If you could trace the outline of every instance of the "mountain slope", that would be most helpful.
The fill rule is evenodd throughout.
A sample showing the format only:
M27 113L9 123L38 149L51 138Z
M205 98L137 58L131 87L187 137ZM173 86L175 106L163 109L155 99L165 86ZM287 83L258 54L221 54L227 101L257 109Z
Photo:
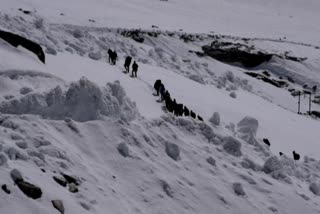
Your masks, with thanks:
M211 1L207 0L195 1L191 0L185 1L173 0L169 1L145 0L134 0L129 2L124 0L96 0L93 2L88 0L74 1L76 0L60 1L44 1L34 0L30 1L14 0L5 0L1 3L3 6L1 11L13 14L20 14L19 8L36 12L40 16L47 17L51 22L66 23L81 25L120 27L149 28L153 25L157 26L165 30L177 30L182 29L188 32L208 32L213 31L219 33L250 37L263 37L280 38L287 37L287 39L297 41L303 41L319 45L320 42L317 36L320 30L319 26L313 21L319 19L318 9L320 6L318 1L310 0L304 2L283 0L279 1L245 0L240 1L228 0L229 1L219 0ZM95 23L89 23L89 19L95 20Z
M296 115L297 97L292 97L288 89L302 90L302 84L317 85L319 81L317 40L308 31L302 32L289 39L298 41L281 41L277 39L284 32L298 32L299 28L283 17L280 22L272 18L264 20L265 24L276 23L280 26L284 23L290 28L272 31L255 25L236 27L237 23L260 14L266 17L289 3L285 1L278 2L246 1L241 2L227 1L205 1L201 4L190 1L182 3L178 1L158 2L134 1L130 3L123 1L81 1L71 5L58 1L53 2L13 0L4 2L5 8L1 10L0 26L40 43L46 52L46 64L41 64L35 56L23 48L14 48L0 40L0 168L1 183L7 185L12 194L0 193L0 213L59 213L52 205L52 200L62 200L66 213L229 213L319 213L319 168L318 137L319 121L307 115ZM202 56L202 45L210 45L213 41L252 45L256 50L285 56L287 51L291 56L308 58L301 63L274 56L270 61L250 69L238 64L220 62L208 56ZM154 95L153 83L160 78L173 97L204 118L204 122L188 117L175 117L170 113L163 111L163 106ZM41 188L43 197L35 200L25 196L9 175L13 169L18 169L25 180ZM110 27L137 27L143 18L143 28L149 28L154 21L162 30L139 31L145 40L142 44L125 35L128 29ZM258 36L263 38L246 38L203 34L216 26L220 33L224 33L228 17L239 18L234 14L239 8L241 18L227 26L232 34ZM248 76L246 72L262 73L267 70L272 79L286 81L288 86L280 88ZM130 54L139 64L138 79L123 73L124 57ZM106 63L106 52L109 47L118 51L119 59L115 67ZM299 9L300 3L294 0L287 11L298 11L305 17L310 6ZM75 179L64 187L57 183L53 177L68 180L64 173ZM200 34L189 34L167 30L179 28L180 24L185 30L195 31ZM221 6L215 15L224 22L211 22L212 11L218 10L215 3ZM293 161L291 153L294 149L302 155L300 161ZM308 97L302 97L302 112L308 111ZM21 7L38 11L28 15L16 9ZM221 118L220 123L210 117L217 111ZM264 144L262 138L269 138L271 147ZM83 22L88 18L96 19L96 23ZM319 105L312 104L313 110L319 110ZM61 9L65 7L64 16L60 17ZM203 25L198 25L199 20L207 20ZM190 21L190 13L198 18ZM287 81L287 76L293 77L294 82ZM147 14L153 14L154 18L146 19ZM177 26L169 20L176 19ZM280 150L285 155L278 157Z

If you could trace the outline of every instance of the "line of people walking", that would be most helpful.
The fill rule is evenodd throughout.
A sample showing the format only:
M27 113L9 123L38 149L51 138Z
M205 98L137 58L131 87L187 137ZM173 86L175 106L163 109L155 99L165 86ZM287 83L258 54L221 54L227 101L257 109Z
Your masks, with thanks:
M109 62L112 65L116 65L118 58L117 52L110 49L108 50ZM132 61L132 57L131 56L127 56L125 60L124 66L125 70L125 73L129 73L130 71L130 66ZM135 60L132 65L132 77L137 77L138 67L139 67Z
M160 102L165 102L165 107L169 113L170 112L174 114L174 116L180 117L183 116L189 117L189 116L195 119L197 118L198 120L203 121L203 119L201 116L197 115L191 110L188 109L188 107L180 103L177 103L176 99L172 99L169 91L165 89L165 87L163 83L159 79L154 82L154 88L156 91L156 96L160 96Z

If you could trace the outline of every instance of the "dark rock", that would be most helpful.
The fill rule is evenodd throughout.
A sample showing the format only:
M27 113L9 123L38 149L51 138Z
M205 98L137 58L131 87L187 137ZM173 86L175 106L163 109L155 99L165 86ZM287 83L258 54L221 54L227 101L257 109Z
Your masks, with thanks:
M180 158L180 151L178 145L177 145L173 143L166 142L166 151L167 155L173 159L173 160L178 161Z
M62 173L61 174L69 184L74 183L76 185L80 185L80 180L79 179L69 175Z
M90 205L86 204L88 203L83 202L79 202L79 203L84 209L89 211L90 209Z
M223 146L223 149L228 153L234 156L238 157L242 155L241 149L241 145L240 140L239 142L236 138L229 136L224 139L225 143Z
M246 47L246 49L241 48L245 46L238 44L227 43L221 42L213 42L211 46L207 45L202 47L202 49L204 53L213 58L219 61L225 62L228 63L240 63L244 66L250 68L255 67L265 62L267 62L271 60L272 56L272 54L265 53L259 52L253 52L251 51Z
M61 214L64 214L64 209L65 211L63 203L61 200L53 200L51 201L53 206L53 207L57 209Z
M271 76L269 72L268 71L264 71L262 72L265 76L270 77Z
M160 182L163 190L168 196L172 198L173 196L173 192L170 186L166 181L162 180Z
M20 90L20 94L25 95L33 91L31 88L27 87L22 87Z
M46 53L49 54L53 55L57 55L57 51L53 48L48 46L45 50Z
M120 143L117 147L118 151L122 156L127 157L129 156L129 149L126 143Z
M320 118L320 112L318 111L311 111L311 115L313 115L318 118Z
M71 193L75 193L79 191L76 185L77 184L71 183L69 185L69 190Z
M184 41L186 43L190 42L194 42L195 40L194 36L190 34L184 34L180 36L180 39Z
M33 184L30 183L25 181L19 181L16 183L19 188L24 194L33 199L36 199L41 198L42 194L42 190L38 187Z
M120 34L125 37L129 37L133 39L134 40L139 43L143 43L144 41L144 39L141 31L137 30L133 30L129 31L131 30L126 31L128 30L124 31Z
M286 81L280 80L271 79L261 74L253 72L244 72L248 75L255 78L263 81L272 85L276 87L281 88L288 86L288 83Z
M320 196L320 187L318 183L311 183L309 186L309 190L314 194L318 196Z
M38 44L34 42L19 35L4 31L0 30L0 39L2 39L7 42L11 45L15 47L21 46L32 52L38 57L41 62L45 63L45 55L43 50L41 46Z
M64 177L61 177L53 176L53 179L59 184L64 187L66 187L67 186L67 182Z
M244 191L241 183L233 183L233 187L234 191L237 195L241 196L245 195L245 192Z
M210 165L215 166L216 166L216 160L213 158L212 157L208 157L206 160Z
M5 185L4 183L1 187L3 191L7 193L8 194L12 193L11 192L7 187L6 183Z

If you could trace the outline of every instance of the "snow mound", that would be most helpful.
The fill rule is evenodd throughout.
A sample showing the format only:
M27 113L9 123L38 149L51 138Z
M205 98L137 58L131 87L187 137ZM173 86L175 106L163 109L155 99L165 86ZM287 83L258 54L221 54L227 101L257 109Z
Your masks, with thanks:
M255 139L259 124L257 119L250 117L246 116L248 117L243 118L237 125L238 129L239 137L249 144L256 144L256 139Z
M266 173L271 173L278 170L282 170L283 168L283 166L281 162L276 156L273 156L268 159L267 160L264 165L263 167L263 171Z
M209 118L209 122L210 122L215 126L219 126L220 124L220 114L218 112L214 112L214 113L210 119Z
M129 121L134 119L139 114L135 104L127 98L126 94L119 81L115 81L114 83L108 83L105 88L101 88L84 77L77 82L71 83L67 91L65 93L59 86L46 93L30 93L20 98L14 99L0 103L0 110L2 113L15 114L34 114L43 116L44 118L55 119L63 119L67 117L80 122L99 119L101 115L110 117L119 118Z
M234 156L238 157L242 155L241 148L241 144L236 138L229 136L224 139L225 143L223 146L224 150L228 153Z

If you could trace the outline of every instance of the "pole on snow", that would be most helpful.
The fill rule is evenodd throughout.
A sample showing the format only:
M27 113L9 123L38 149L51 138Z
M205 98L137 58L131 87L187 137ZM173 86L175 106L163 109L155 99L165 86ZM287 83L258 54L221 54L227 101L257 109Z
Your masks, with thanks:
M311 114L311 92L309 95L309 114Z
M300 100L301 92L299 90L298 95L298 114L300 114Z

